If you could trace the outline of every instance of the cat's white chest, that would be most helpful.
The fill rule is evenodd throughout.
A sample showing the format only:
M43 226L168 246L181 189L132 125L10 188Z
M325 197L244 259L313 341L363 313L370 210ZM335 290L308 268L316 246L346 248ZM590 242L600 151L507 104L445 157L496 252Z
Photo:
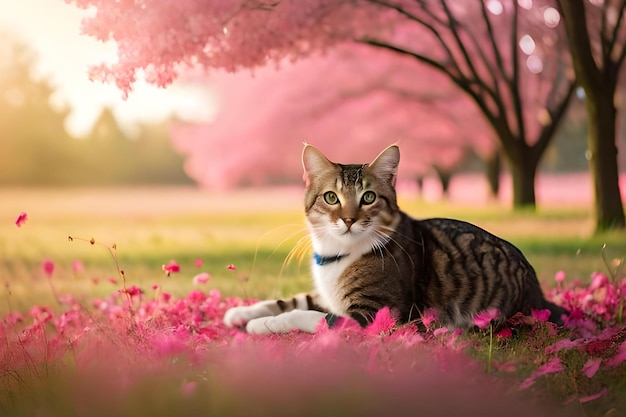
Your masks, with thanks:
M315 287L322 302L327 309L334 314L342 316L347 314L345 302L338 290L338 280L347 267L354 261L354 257L351 255L329 264L319 265L313 262L312 271Z

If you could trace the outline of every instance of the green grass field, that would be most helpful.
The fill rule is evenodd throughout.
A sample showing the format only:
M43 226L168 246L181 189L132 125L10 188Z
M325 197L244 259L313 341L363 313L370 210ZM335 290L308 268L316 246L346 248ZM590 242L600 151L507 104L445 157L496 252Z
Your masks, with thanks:
M51 259L56 267L53 278L57 292L95 296L108 293L116 288L108 279L119 279L115 261L107 249L113 247L119 266L124 272L129 285L136 284L148 292L153 285L161 285L174 294L186 294L192 287L192 277L202 270L212 274L211 285L225 294L258 298L274 297L308 289L309 284L307 251L301 251L305 258L285 262L289 253L306 235L300 189L245 190L222 194L189 188L157 188L153 189L37 189L0 191L0 276L4 285L4 301L0 306L0 313L9 309L22 310L38 303L50 303L53 299L41 267L42 260ZM604 257L609 261L626 256L626 237L623 232L593 236L591 215L588 207L575 207L540 209L535 213L515 212L501 205L482 207L460 207L445 203L426 203L407 196L400 196L400 207L415 217L452 217L472 222L516 244L533 264L544 287L552 286L555 272L563 269L569 278L587 279L593 271L608 271L602 256L602 246L606 245ZM181 266L181 272L167 278L160 267L174 258ZM28 212L29 220L20 229L13 223L21 211ZM72 260L81 260L86 270L78 273L71 269ZM199 258L203 260L203 268L197 268L194 263ZM234 272L225 267L230 264L237 266ZM95 239L95 246L83 240ZM71 243L68 236L76 238Z

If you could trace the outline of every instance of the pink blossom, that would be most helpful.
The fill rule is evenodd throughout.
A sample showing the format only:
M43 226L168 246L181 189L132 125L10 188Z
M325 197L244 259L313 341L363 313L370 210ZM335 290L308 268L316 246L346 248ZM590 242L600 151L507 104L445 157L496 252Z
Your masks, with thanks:
M72 264L72 270L76 273L80 273L84 272L84 264L79 260L73 260L71 266Z
M508 338L512 337L512 331L510 327L505 327L496 333L496 337L501 338Z
M201 284L205 284L209 281L211 277L209 273L204 272L194 276L192 282L196 285Z
M229 264L227 267L227 269L232 271L236 270L236 268L233 264Z
M473 318L473 322L478 328L483 329L487 328L490 325L491 321L499 316L499 310L495 308L490 308L480 312Z
M127 287L125 291L125 292L132 297L139 296L141 295L143 291L138 287L134 285Z
M426 308L422 314L421 319L422 323L426 328L430 327L430 324L437 320L437 312L435 308L429 307L430 308Z
M541 322L547 322L550 317L551 313L552 312L548 309L543 309L539 310L531 309L532 316L538 321Z
M588 378L592 378L596 373L597 372L602 361L602 358L590 358L584 365L582 369L582 373L586 375Z
M176 261L172 260L167 264L166 265L162 265L162 269L166 272L168 276L172 273L176 273L180 271L180 267L178 263Z
M566 277L566 273L563 270L559 270L558 273L557 271L554 278L557 283L561 283L565 281Z
M596 272L592 274L592 281L589 287L589 291L594 291L598 289L607 285L609 281L607 276L601 273L597 272Z
M17 227L21 227L28 219L28 216L26 212L21 212L15 222L15 223Z
M602 390L595 394L590 395L580 398L579 401L581 403L585 403L599 398L607 394L609 389L605 386Z
M55 265L53 261L48 259L49 260L45 260L42 264L42 269L49 279L50 278L52 277L55 267Z
M202 267L203 263L203 260L199 258L198 257L195 261L195 266L198 268Z
M392 331L396 324L396 319L392 315L390 310L388 307L384 307L376 313L375 317L372 323L369 324L366 329L366 333L372 335L386 334Z

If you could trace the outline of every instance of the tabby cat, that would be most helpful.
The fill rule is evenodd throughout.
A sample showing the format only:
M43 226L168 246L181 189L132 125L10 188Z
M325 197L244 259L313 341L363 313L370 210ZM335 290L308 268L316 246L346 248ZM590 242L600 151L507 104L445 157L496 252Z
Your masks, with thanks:
M550 309L552 322L559 323L566 310L545 299L533 268L516 247L478 227L462 221L440 218L416 220L399 210L396 199L395 182L400 156L399 148L394 145L387 148L371 164L345 165L331 162L315 147L305 144L302 158L306 183L305 210L313 248L312 265L315 293L297 295L289 300L271 300L229 309L224 316L225 324L232 327L245 325L249 333L287 332L296 329L312 333L322 319L336 316L351 317L364 326L372 320L377 311L387 305L402 323L417 320L426 308L434 308L441 323L449 327L467 328L473 326L473 316L489 308L497 308L502 318L507 318L519 312L529 315L532 309Z

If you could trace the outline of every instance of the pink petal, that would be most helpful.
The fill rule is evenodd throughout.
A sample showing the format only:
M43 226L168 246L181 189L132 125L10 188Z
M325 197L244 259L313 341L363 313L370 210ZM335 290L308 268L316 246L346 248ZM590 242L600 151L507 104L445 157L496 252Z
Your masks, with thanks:
M20 227L27 221L28 217L27 213L22 211L15 222L16 226L19 227Z
M162 268L168 275L171 273L175 273L180 271L180 267L177 263L176 261L172 260L167 265L163 265Z
M421 318L422 322L423 325L428 328L432 322L433 323L437 318L437 310L434 308L430 307L425 309L423 313Z
M372 323L368 325L366 329L366 333L373 335L377 335L385 333L389 333L393 329L396 324L396 320L393 317L389 308L388 307L384 307L376 313L375 317Z
M507 327L505 327L498 332L496 333L496 337L501 338L508 338L512 337L512 332L511 328Z
M484 329L488 327L492 320L499 316L499 310L495 308L489 308L478 313L473 319L474 324L481 329Z
M45 260L42 265L42 268L45 274L49 277L51 277L54 271L55 266L53 261L49 260Z
M579 345L583 342L583 339L578 339L572 340L566 339L562 339L551 345L546 347L544 351L545 354L550 354L558 352L565 349L568 350L573 348Z
M532 315L537 321L542 322L547 322L551 314L550 310L549 309L545 309L539 310L532 309L531 311Z
M203 263L203 260L199 258L198 257L195 261L195 266L198 268L202 267Z
M579 401L581 403L585 403L594 400L603 396L607 394L609 389L605 386L602 390L595 394L594 394L580 398Z
M73 271L77 273L81 273L84 272L84 264L79 260L73 260L72 263L72 267Z
M585 364L582 369L582 373L586 375L588 378L592 378L596 373L597 372L602 361L602 358L590 358Z
M201 284L205 284L209 281L211 277L209 273L203 272L194 276L192 280L195 285Z
M557 283L560 283L566 280L566 275L564 271L560 270L561 271L556 272L555 277L556 278L554 278Z
M229 264L227 267L227 269L232 271L236 270L236 268L233 264Z
M542 376L548 374L561 372L564 369L561 363L561 358L555 357L545 364L539 367L533 374L535 377Z

